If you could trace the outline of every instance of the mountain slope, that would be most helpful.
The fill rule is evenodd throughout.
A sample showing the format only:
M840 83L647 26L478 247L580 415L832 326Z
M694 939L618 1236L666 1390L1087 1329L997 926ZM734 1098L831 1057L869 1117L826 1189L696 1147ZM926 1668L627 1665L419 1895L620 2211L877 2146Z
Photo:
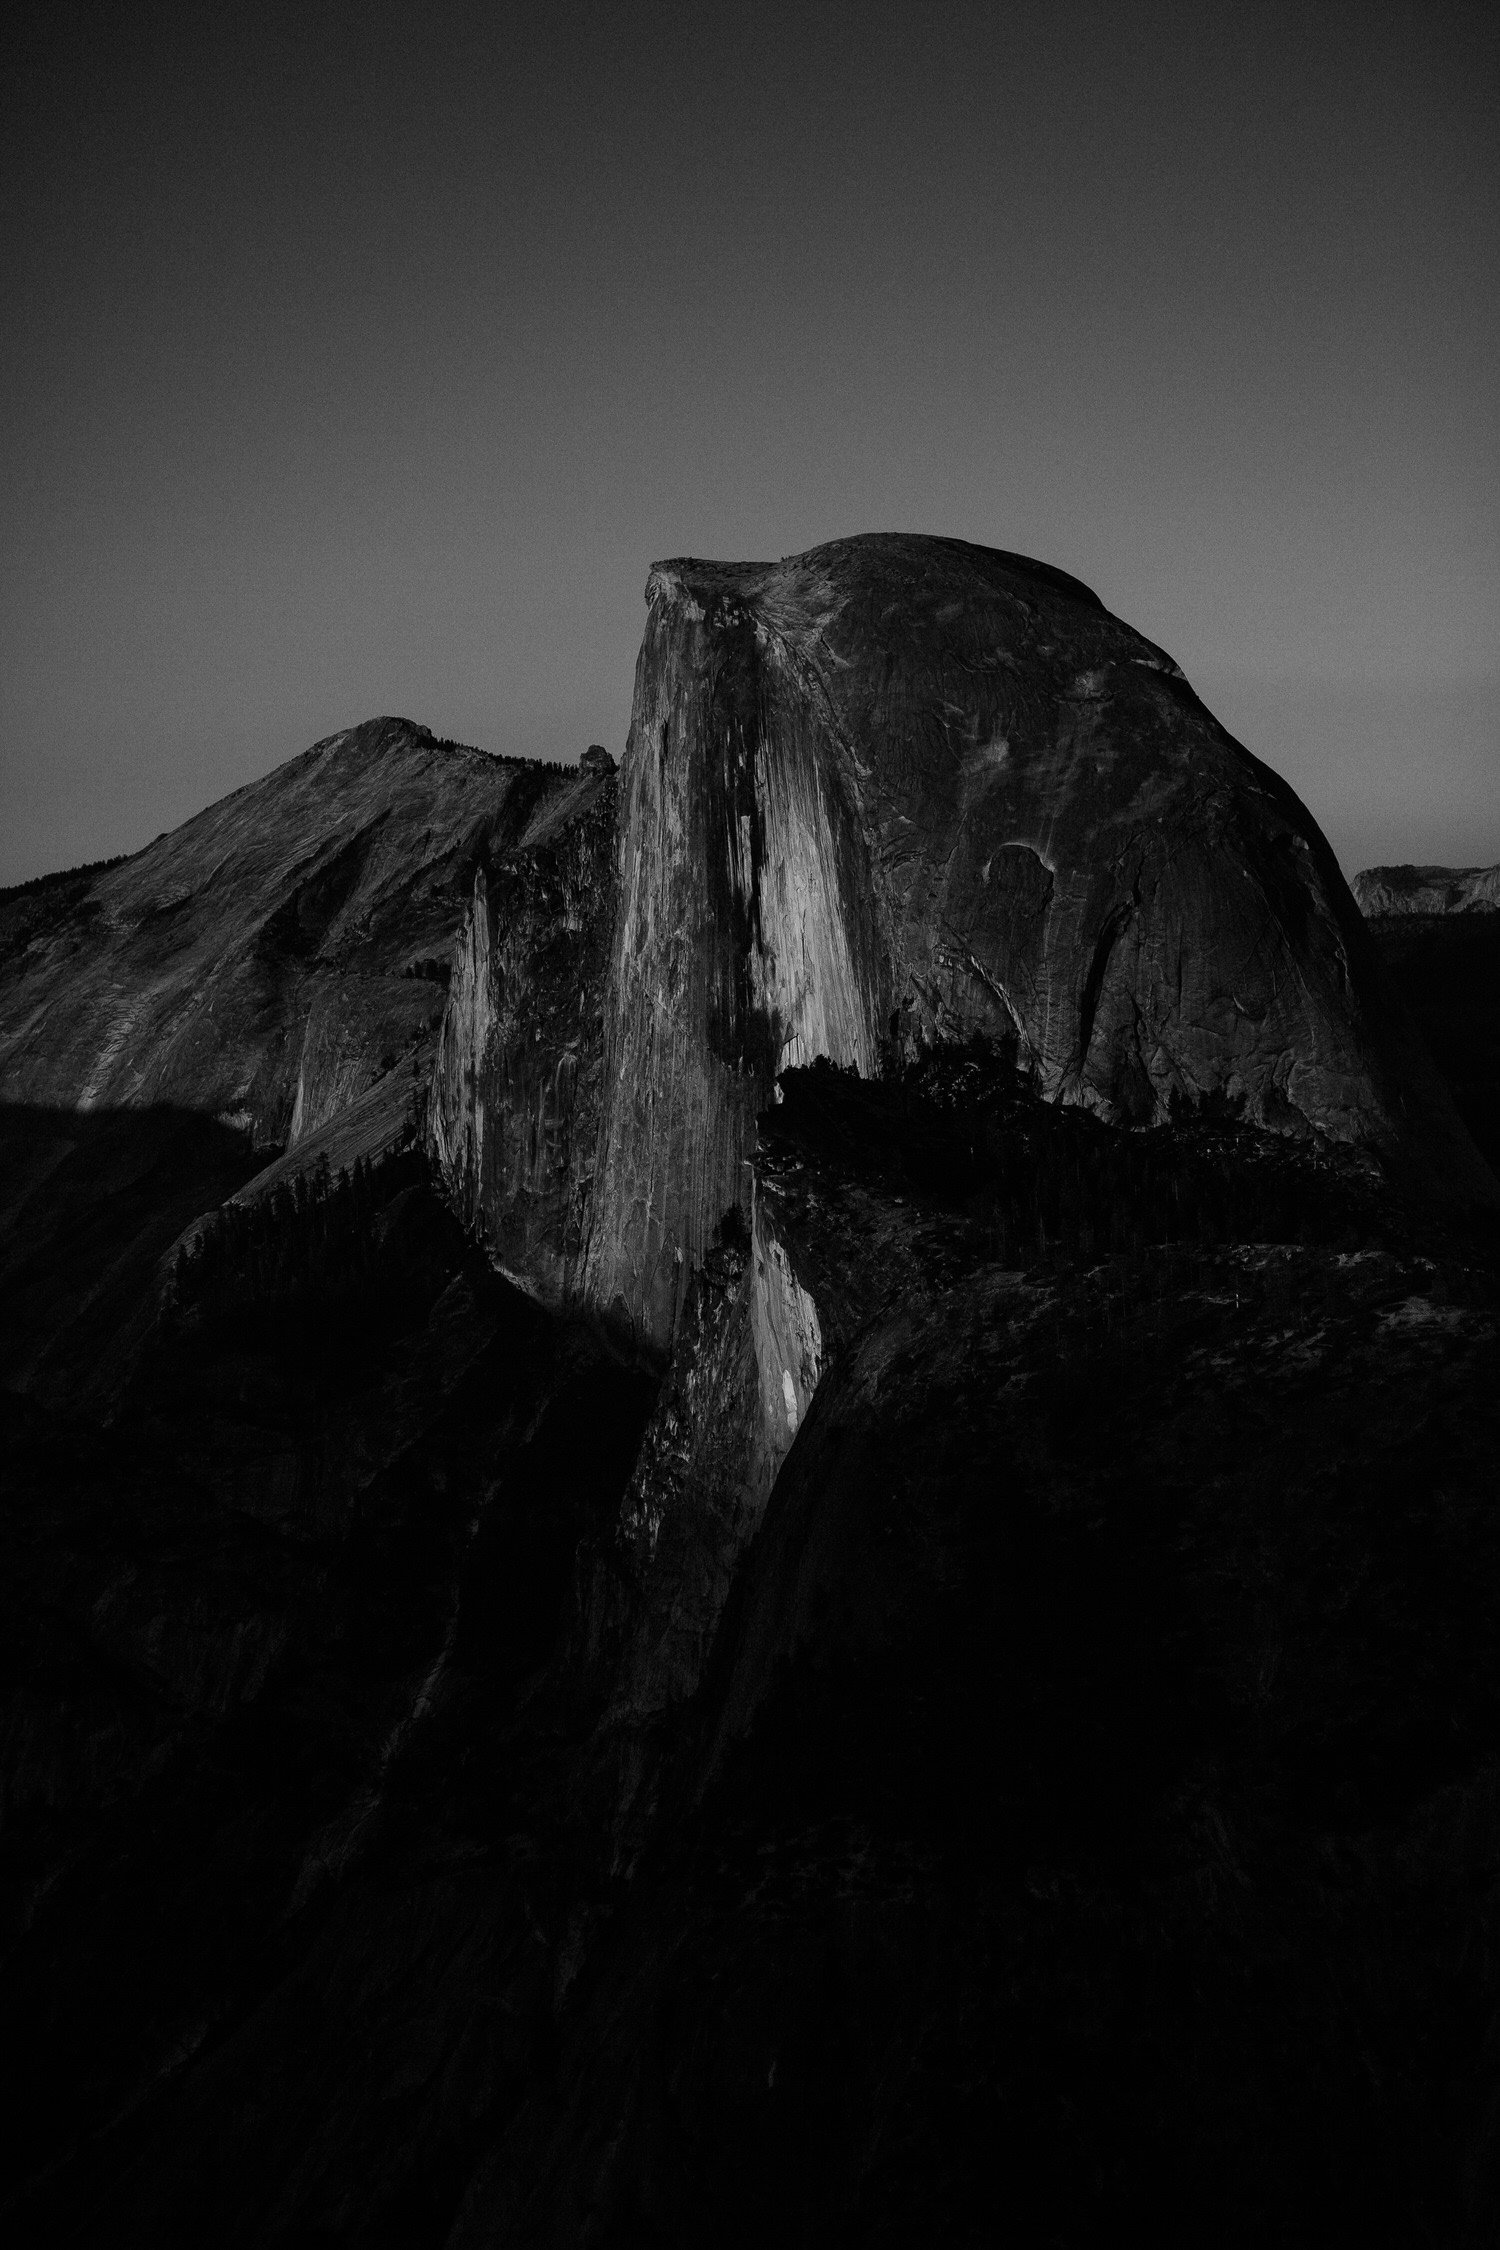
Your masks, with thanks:
M379 1146L411 1110L414 1079L424 1097L455 937L484 851L519 839L536 816L596 795L601 782L568 769L497 759L437 741L423 728L386 718L337 734L122 862L50 887L35 885L0 902L0 1100L69 1109L170 1105L211 1115L248 1133L257 1147L300 1146L385 1080L362 1145Z

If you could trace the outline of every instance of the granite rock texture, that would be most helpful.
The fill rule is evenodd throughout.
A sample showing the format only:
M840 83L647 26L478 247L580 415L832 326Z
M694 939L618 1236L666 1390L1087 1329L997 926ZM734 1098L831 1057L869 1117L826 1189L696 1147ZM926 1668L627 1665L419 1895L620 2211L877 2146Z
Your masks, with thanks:
M827 1358L817 1305L794 1271L770 1201L758 1191L751 1169L748 1227L736 1210L692 1279L671 1355L609 1545L594 1556L581 1592L583 1660L591 1673L609 1680L606 1725L614 1736L622 1786L617 1818L622 1856L627 1858L649 1812L663 1722L695 1696L741 1560L758 1530L779 1471L812 1404Z
M0 899L0 1100L79 1110L165 1106L207 1114L247 1133L257 1148L311 1149L356 1108L365 1124L359 1147L338 1147L342 1161L387 1143L411 1117L429 1072L454 942L468 908L476 863L533 822L538 806L590 787L573 771L467 751L401 719L378 719L329 738L119 863L31 885Z
M1366 917L1449 914L1500 911L1500 866L1469 868L1401 865L1371 868L1356 874L1352 888L1356 900Z
M468 1226L483 1234L493 1262L532 1294L553 1305L571 1298L586 1225L600 1107L606 958L613 917L616 784L589 752L578 771L536 801L530 821L480 864L455 951L427 1115L428 1141L451 1201Z
M652 572L621 791L601 1132L581 1295L644 1350L666 1350L696 1265L741 1189L755 1121L782 1070L824 1056L869 1077L934 1045L978 1037L1015 1054L1049 1096L1136 1125L1209 1103L1271 1128L1416 1151L1478 1196L1494 1191L1419 1043L1387 1000L1356 906L1316 825L1287 785L1227 736L1164 653L1106 612L1090 591L1046 565L949 540L885 535L840 541L777 564L662 563Z

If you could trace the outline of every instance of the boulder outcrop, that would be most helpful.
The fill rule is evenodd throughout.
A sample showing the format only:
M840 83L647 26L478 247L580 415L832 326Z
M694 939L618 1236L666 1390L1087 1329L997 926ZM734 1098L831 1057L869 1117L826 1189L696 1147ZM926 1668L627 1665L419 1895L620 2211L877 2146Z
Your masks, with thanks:
M757 1112L773 1099L777 1072L823 1056L870 1076L935 1044L979 1038L1018 1057L1049 1096L1133 1124L1210 1104L1275 1129L1440 1153L1441 1168L1476 1195L1494 1191L1424 1054L1385 996L1357 909L1318 827L1287 784L1227 736L1165 654L1111 615L1085 587L1047 566L953 540L886 535L841 541L776 564L664 563L653 569L621 790L601 1131L581 1296L649 1351L668 1344L696 1264L741 1189Z

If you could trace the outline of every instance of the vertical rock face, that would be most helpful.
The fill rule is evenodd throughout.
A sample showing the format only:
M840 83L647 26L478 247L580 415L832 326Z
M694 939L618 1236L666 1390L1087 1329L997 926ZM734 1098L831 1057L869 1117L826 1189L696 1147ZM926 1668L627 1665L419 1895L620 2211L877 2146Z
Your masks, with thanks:
M694 1262L741 1191L742 1166L778 1070L822 1055L867 1074L935 1042L981 1036L1016 1053L1049 1095L1136 1124L1209 1101L1268 1127L1388 1143L1422 1133L1479 1193L1487 1179L1420 1050L1385 1012L1359 915L1317 826L1287 786L1228 737L1163 653L1108 613L1087 589L1044 565L947 540L897 536L845 540L775 565L662 564L652 572L621 797L599 1161L582 1285L587 1302L650 1349L670 1339Z
M606 953L612 923L616 787L598 765L582 769L536 806L533 819L480 869L455 956L435 1067L429 1114L429 1142L450 1196L466 1223L482 1231L492 1258L516 1281L549 1304L568 1297L583 1239L597 1134L603 1049L602 1016Z
M630 1632L615 1656L613 1717L628 1722L649 1719L695 1693L738 1561L759 1527L772 1487L817 1389L826 1356L817 1307L795 1274L766 1203L750 1185L748 1231L735 1215L689 1285L669 1367L621 1510L618 1549L591 1589L589 1638L597 1643L609 1633L608 1607L619 1600L621 1566L629 1588Z

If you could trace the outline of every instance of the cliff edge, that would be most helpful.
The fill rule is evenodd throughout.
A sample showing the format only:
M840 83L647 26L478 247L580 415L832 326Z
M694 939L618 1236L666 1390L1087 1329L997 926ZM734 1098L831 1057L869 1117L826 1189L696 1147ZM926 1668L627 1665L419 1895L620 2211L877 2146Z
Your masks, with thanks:
M1134 1125L1214 1106L1267 1128L1374 1144L1483 1197L1495 1192L1423 1050L1385 990L1356 905L1316 824L1286 784L1227 735L1165 653L1108 613L1092 592L1049 566L952 540L892 534L842 540L775 564L662 563L652 571L621 790L600 1136L581 1295L646 1349L665 1347L684 1303L690 1274L730 1207L742 1204L756 1116L773 1098L777 1072L824 1057L872 1076L935 1045L979 1037L1016 1057L1049 1096Z

